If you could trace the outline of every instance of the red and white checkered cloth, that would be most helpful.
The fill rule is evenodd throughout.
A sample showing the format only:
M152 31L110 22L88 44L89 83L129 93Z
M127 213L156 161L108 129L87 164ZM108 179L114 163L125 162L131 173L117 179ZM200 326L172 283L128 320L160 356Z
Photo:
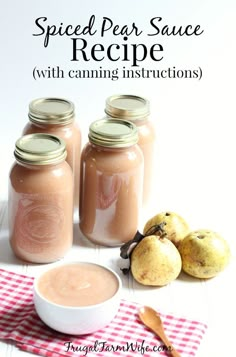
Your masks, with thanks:
M14 340L20 349L46 357L71 356L103 357L120 356L126 357L143 356L147 357L169 355L165 352L161 351L163 344L157 337L140 322L137 314L139 305L135 303L122 300L118 314L110 324L104 329L90 335L78 336L72 336L56 332L49 328L40 320L35 311L32 298L32 293L33 277L18 274L0 269L0 338ZM195 356L200 343L207 327L204 323L161 313L166 333L173 345L180 353L182 357Z

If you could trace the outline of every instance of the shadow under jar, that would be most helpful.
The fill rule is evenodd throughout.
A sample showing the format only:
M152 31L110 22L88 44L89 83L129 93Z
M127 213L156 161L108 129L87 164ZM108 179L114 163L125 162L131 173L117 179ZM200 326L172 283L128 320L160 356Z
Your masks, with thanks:
M143 153L144 159L144 170L143 193L143 204L146 205L150 202L152 187L152 182L153 174L155 169L154 165L155 143L156 138L154 125L150 119L149 120L150 108L149 101L145 98L133 95L128 95L114 95L107 98L105 112L109 118L118 118L122 120L126 120L130 121L136 125L138 129L139 139L138 144Z
M29 121L23 130L23 135L35 133L46 133L58 136L64 140L66 144L67 156L66 160L72 169L74 177L74 208L77 215L77 220L78 220L79 192L80 163L81 143L81 132L75 120L74 104L70 101L60 98L39 98L30 102L29 107Z
M65 143L58 137L47 134L32 134L21 137L16 143L14 153L16 160L10 171L9 182L9 190L8 203L10 244L16 256L26 261L34 263L49 263L63 258L67 251L71 248L73 235L73 177L71 168L65 160L66 156L66 152Z
M137 230L142 200L143 176L143 155L137 144L138 138L138 134L136 126L130 122L113 119L102 119L91 123L89 130L89 141L84 148L81 155L80 201L80 228L82 233L92 242L106 246L118 246L128 241L133 238Z

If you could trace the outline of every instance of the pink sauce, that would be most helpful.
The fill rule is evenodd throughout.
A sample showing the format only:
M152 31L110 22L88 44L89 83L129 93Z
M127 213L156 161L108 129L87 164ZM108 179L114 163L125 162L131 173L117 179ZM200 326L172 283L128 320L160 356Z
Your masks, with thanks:
M49 137L44 134L26 136L20 139L20 147L16 150L21 153L21 160L18 155L10 171L9 180L8 211L9 235L11 248L17 257L26 261L34 263L47 263L55 261L64 257L64 256L71 247L73 238L73 180L72 171L70 167L63 156L63 150L61 158L60 149L65 150L65 145L59 144L61 140L54 137ZM44 165L39 163L44 160L47 152L52 154L59 151L59 163L56 158ZM31 147L31 154L27 154ZM50 146L55 147L49 151Z
M119 284L115 275L107 269L95 264L85 263L78 263L74 264L70 264L54 268L46 272L39 278L38 285L38 289L42 296L43 296L48 300L54 303L61 305L74 307L87 306L101 303L111 298L117 292Z
M155 167L154 166L154 159L155 152L154 152L156 136L155 132L155 128L153 124L149 119L149 102L144 98L132 95L113 95L115 96L108 97L106 101L106 107L105 111L110 119L117 118L130 121L136 125L138 129L139 139L138 144L143 153L144 161L144 169L143 192L143 204L145 205L150 201L153 184L152 180Z
M89 143L84 147L81 155L80 208L79 214L80 218L79 226L83 235L94 243L109 246L118 246L128 241L133 238L137 231L139 216L141 209L143 181L143 156L141 151L137 144L138 138L138 132L136 126L129 122L115 119L102 119L92 123L89 130Z

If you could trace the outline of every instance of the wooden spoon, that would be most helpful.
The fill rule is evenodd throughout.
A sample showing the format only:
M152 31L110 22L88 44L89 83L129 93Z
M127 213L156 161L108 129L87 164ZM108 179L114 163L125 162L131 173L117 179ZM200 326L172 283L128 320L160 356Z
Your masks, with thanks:
M166 346L170 348L171 346L171 350L170 352L173 357L181 357L180 355L173 347L165 334L162 322L160 317L157 311L156 311L150 307L146 306L144 306L140 308L139 312L139 316L142 322L150 329L159 336L165 345Z

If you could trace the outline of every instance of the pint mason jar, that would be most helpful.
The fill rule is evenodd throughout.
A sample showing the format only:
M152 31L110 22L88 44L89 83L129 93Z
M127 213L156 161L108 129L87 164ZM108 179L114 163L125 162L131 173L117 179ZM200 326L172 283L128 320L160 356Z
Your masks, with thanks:
M75 211L78 211L79 199L79 188L80 166L81 140L81 132L75 120L74 104L70 101L60 98L39 98L30 102L29 107L29 115L28 113L29 121L23 131L23 135L34 133L46 133L58 136L64 140L66 144L67 156L66 160L72 169L74 177L74 205Z
M66 152L65 143L58 137L47 134L32 134L21 137L16 143L14 154L16 160L10 171L9 180L9 185L8 204L10 245L16 256L28 262L37 263L48 263L61 259L71 247L73 235L73 177L71 168L65 160L66 156Z
M138 144L141 149L143 153L144 159L144 170L143 193L143 204L146 205L150 200L152 188L153 180L153 174L155 170L154 163L154 158L155 138L156 138L154 126L152 122L149 118L150 112L150 108L149 101L145 98L133 95L114 95L107 98L106 103L105 112L107 115L107 117L114 118L119 118L122 120L126 120L130 121L136 125L138 129L139 139Z
M130 122L113 119L102 119L91 123L89 130L89 141L82 151L81 160L80 199L80 228L82 233L92 242L106 246L118 246L132 239L137 231L140 211L142 203L143 173L143 155L137 144L138 138L138 132L136 126Z

